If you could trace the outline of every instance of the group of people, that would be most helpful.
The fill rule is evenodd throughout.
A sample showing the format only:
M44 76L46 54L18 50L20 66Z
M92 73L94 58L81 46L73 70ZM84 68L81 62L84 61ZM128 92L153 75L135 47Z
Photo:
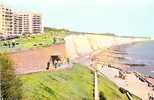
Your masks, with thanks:
M66 62L62 61L63 60L59 58L61 57L55 56L51 56L49 61L47 63L46 71L47 69L48 71L51 66L55 68L61 67L61 66ZM70 62L69 58L65 58L65 59L68 65Z
M15 41L9 42L10 41L6 42L2 45L7 46L10 48L14 48L16 46L16 42Z
M54 61L51 57L50 59L47 63L47 68L46 68L48 71L49 67L53 66L55 68L60 67L62 63L60 59L54 59Z

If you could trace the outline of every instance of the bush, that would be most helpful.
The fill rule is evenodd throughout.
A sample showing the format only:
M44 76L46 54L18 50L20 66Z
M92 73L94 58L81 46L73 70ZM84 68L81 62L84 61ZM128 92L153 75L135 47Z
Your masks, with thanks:
M21 86L21 84L17 77L16 76L14 72L14 69L12 67L12 61L4 54L0 54L0 68L1 76L0 74L1 83L0 81L1 89L1 98L3 98L3 100L17 100L21 99L21 91L19 86Z
M99 100L106 100L106 97L105 97L103 92L101 90L99 93Z

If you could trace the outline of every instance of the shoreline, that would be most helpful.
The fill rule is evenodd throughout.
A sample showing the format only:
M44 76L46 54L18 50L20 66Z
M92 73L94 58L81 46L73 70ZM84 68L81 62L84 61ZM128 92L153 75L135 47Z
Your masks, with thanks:
M127 58L122 56L129 54L125 51L128 47L129 49L129 46L135 45L138 43L142 43L143 42L138 42L136 43L133 43L127 44L116 46L109 48L110 51L108 52L109 51L105 51L112 54L110 55L115 55L114 59L115 57L115 59L119 59L118 63L121 65L125 65L130 68L133 67L146 67L147 65L143 63L120 63L122 59L123 60L127 60ZM142 76L146 78L150 78L154 79L154 76L144 74L138 71L130 71L131 72L136 72L141 74ZM120 55L120 57L118 56L116 55ZM121 69L122 67L120 69L122 70L124 69ZM128 71L129 72L129 70L125 70Z
M127 80L128 82L123 82L123 81L120 81L120 83L118 81L115 81L115 79L113 77L111 77L112 75L110 75L111 73L110 74L106 74L107 77L109 77L109 79L111 79L113 82L115 82L116 84L118 84L118 86L121 86L123 84L124 86L123 87L127 87L126 89L128 89L128 91L130 91L131 93L134 93L135 95L138 94L138 96L140 96L140 97L145 99L142 95L145 95L147 99L148 98L149 93L143 93L148 91L153 91L153 92L151 92L151 94L150 95L152 95L153 96L154 95L154 91L153 90L154 89L154 77L148 76L138 72L137 71L130 71L127 69L130 68L132 66L126 65L126 64L122 64L120 63L121 61L120 57L123 57L123 55L125 55L127 53L123 52L127 47L129 47L130 45L133 45L137 43L130 43L130 44L118 45L118 46L114 46L106 49L108 49L103 50L95 54L92 57L94 59L94 61L97 68L101 71L103 68L102 66L109 66L109 68L113 69L113 70L110 70L111 72L115 73L114 69L120 72L124 72L124 73L127 73L125 75L127 75L129 77L129 80ZM140 84L140 87L145 87L146 88L145 91L143 91L140 93L141 90L145 88L139 89L139 88L138 89L136 84L132 82L132 80L136 81L138 84ZM133 86L128 88L127 85L129 86L129 84L131 85L131 84L134 84L134 85L132 85ZM136 88L136 90L132 90L134 86L134 88ZM122 54L121 54L121 49L122 49ZM108 73L108 72L104 72L104 73ZM121 85L119 85L119 84L121 84ZM147 84L146 86L145 84ZM146 89L148 90L146 91ZM125 83L125 86L124 83ZM115 56L117 56L115 57ZM118 73L116 72L116 73ZM133 78L133 77L135 77ZM127 85L126 84L127 83ZM140 43L140 42L139 42ZM116 58L117 57L117 58ZM97 67L98 66L98 67ZM107 70L106 71L107 71ZM132 79L132 80L131 80Z

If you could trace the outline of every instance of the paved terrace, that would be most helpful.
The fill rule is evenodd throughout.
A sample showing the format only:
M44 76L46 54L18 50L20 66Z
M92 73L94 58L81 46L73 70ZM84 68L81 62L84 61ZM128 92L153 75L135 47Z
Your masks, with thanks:
M65 50L65 48L63 44L59 44L61 45L56 45L44 48L37 48L24 51L22 51L14 53L9 54L9 55L14 62L13 68L14 67L15 69L17 74L24 74L29 73L42 71L46 71L47 63L49 60L51 55L55 55L53 54L64 56L66 55ZM70 65L65 64L65 65L62 66L66 68Z

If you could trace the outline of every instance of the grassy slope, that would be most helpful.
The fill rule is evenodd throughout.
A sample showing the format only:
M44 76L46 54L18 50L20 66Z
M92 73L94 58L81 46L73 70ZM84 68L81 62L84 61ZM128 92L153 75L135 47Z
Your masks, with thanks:
M105 77L100 76L99 79L99 91L102 91L104 94L107 100L128 100L128 97L124 94L121 93L116 85L111 81L104 76ZM134 96L133 95L133 100L140 100L138 97Z
M51 72L46 72L36 73L25 75L19 76L23 84L22 89L23 87L23 96L24 100L82 100L83 98L87 98L88 100L92 100L93 98L92 94L93 92L92 79L93 75L91 74L90 70L80 65L76 65L71 69L65 70L57 72L49 73Z
M23 99L26 100L70 100L82 100L83 98L87 98L88 100L92 100L93 98L93 85L92 81L93 76L91 73L91 71L84 66L77 64L71 69L64 70L57 72L51 72L53 73L47 72L36 73L24 75L19 76L23 84L22 86L23 92ZM115 84L105 77L100 76L99 79L99 90L103 92L107 100L128 100L127 96L124 94L120 93L117 86ZM140 100L135 97L134 96L134 100Z
M113 83L105 77L101 77L100 75L99 80L99 91L102 91L104 94L107 100L128 100L126 95L124 95L121 93L120 92L118 89L118 87Z

